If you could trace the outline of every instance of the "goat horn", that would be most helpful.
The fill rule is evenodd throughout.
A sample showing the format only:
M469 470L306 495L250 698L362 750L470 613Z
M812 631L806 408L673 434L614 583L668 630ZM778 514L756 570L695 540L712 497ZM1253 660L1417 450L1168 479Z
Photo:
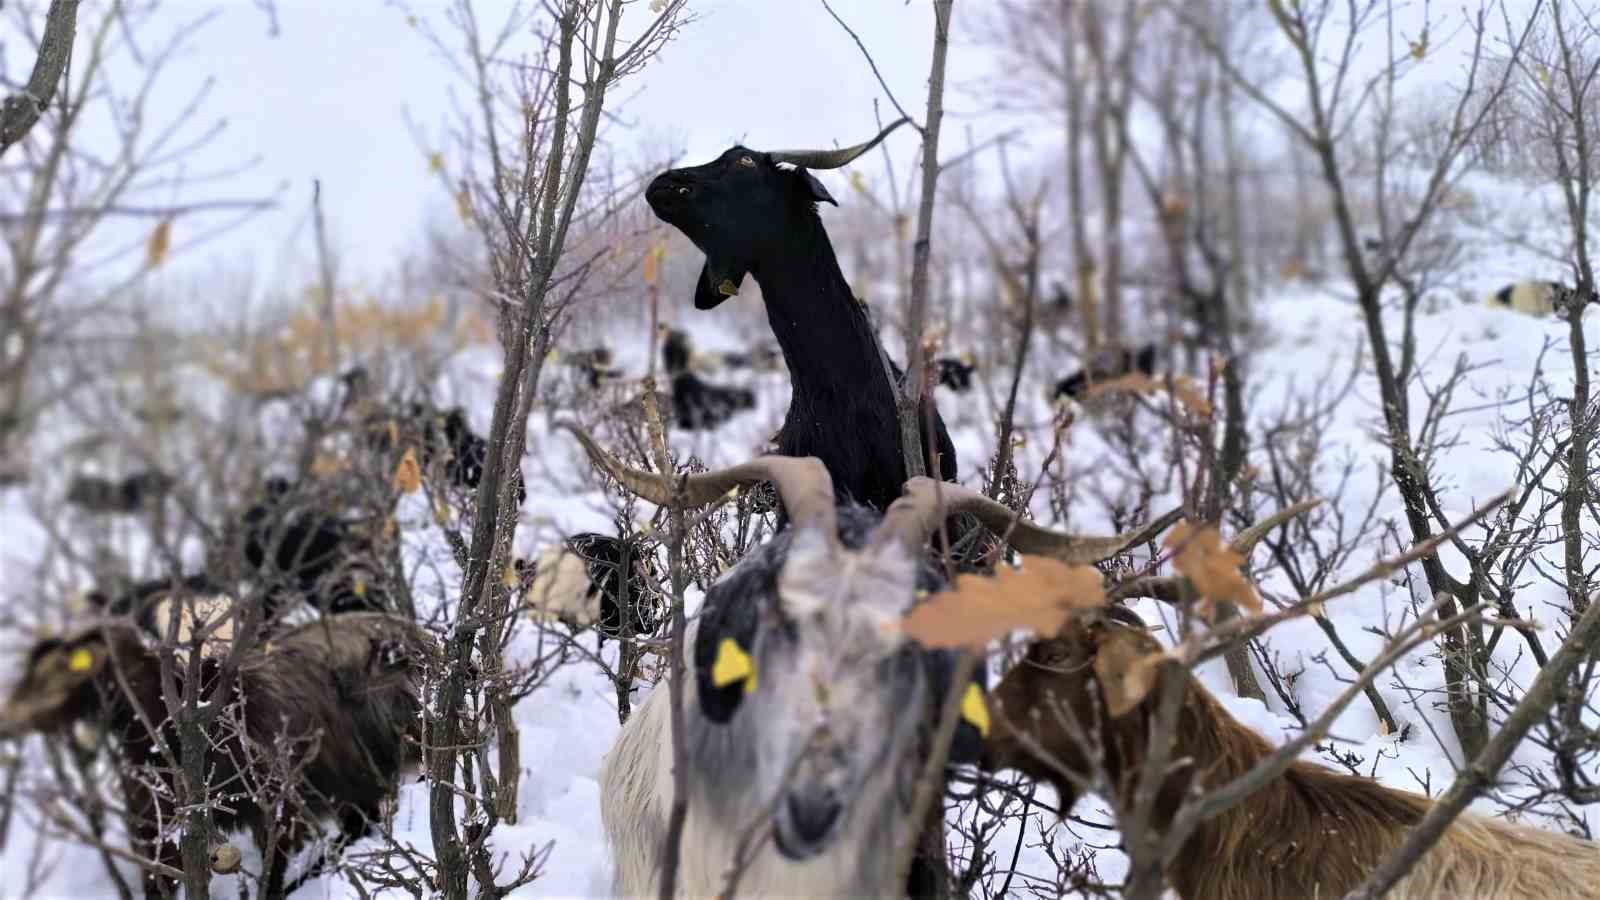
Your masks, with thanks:
M596 466L605 471L631 493L658 506L685 509L713 502L735 487L773 481L790 516L795 522L817 525L829 536L837 535L832 480L822 462L814 457L791 457L768 455L731 467L683 477L676 486L659 475L629 467L600 447L587 432L571 422L559 422L556 426L571 432L579 441Z
M771 161L777 163L787 163L811 169L836 169L848 164L874 147L899 126L909 121L909 117L903 117L884 128L877 136L866 142L850 147L831 150L787 150L771 152L767 154Z
M1068 564L1078 565L1099 562L1139 543L1150 540L1177 521L1183 511L1174 509L1137 531L1112 537L1083 536L1051 531L1019 519L1014 511L966 487L952 483L941 482L922 476L907 481L904 495L892 504L876 535L896 537L909 546L920 544L940 522L939 499L943 500L943 516L970 513L1020 552L1050 556Z

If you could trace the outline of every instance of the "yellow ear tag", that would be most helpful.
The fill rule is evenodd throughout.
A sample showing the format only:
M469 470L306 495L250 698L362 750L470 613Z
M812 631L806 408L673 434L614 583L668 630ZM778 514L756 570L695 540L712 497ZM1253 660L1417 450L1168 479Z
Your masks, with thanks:
M979 731L980 736L987 737L990 729L990 720L985 701L979 688L976 684L969 684L962 700L960 710L963 719L974 726Z
M724 279L719 283L717 291L724 296L734 296L738 294L738 286L728 279Z
M751 658L739 646L733 638L723 638L719 644L717 656L711 671L712 684L720 688L739 681L745 681L745 694L755 691L756 675Z
M88 672L93 668L94 658L92 652L87 649L79 648L71 653L68 659L68 667L70 671L78 673Z

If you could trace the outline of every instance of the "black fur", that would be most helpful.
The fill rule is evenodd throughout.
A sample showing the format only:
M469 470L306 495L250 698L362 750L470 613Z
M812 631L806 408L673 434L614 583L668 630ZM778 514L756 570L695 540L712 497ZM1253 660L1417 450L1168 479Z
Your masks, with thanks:
M680 330L670 330L662 344L663 365L671 378L672 424L683 430L711 430L717 428L738 412L755 408L755 395L750 389L712 384L703 380L689 369L692 351L687 335Z
M419 682L427 660L436 651L432 637L412 623L390 616L359 614L320 620L278 636L271 645L244 651L231 697L205 695L215 690L216 661L202 664L200 690L207 702L226 702L243 719L250 746L242 746L227 714L219 715L207 738L206 775L217 791L213 822L223 832L249 827L260 845L269 822L252 790L266 748L289 746L291 752L308 753L294 795L284 804L278 824L284 829L269 864L264 896L283 897L296 885L284 886L285 869L291 853L308 835L299 817L334 817L341 825L340 846L363 835L380 816L380 803L397 789L403 766L419 762L415 742L420 736ZM120 779L133 824L131 840L136 855L182 869L177 841L157 839L157 824L178 823L173 797L173 773L162 764L161 745L181 759L179 736L165 712L158 657L129 625L108 624L67 639L49 639L36 645L2 718L7 735L52 730L83 720L99 722L118 736L114 746L130 765L156 764L161 790L134 776ZM92 653L98 667L88 673L36 667L49 653L63 651ZM169 896L176 885L161 875L145 874L145 897ZM138 713L141 709L148 720L163 724L152 735Z
M303 497L286 479L274 477L265 481L262 499L247 509L242 518L242 558L248 571L263 579L267 618L273 619L293 594L307 599L329 613L382 609L388 606L387 594L372 576L382 570L379 552L369 537L314 502L298 504Z
M622 586L626 584L628 602L633 612L631 630L636 637L653 635L659 625L660 580L651 556L640 542L602 534L585 532L573 535L566 541L567 548L584 560L591 584L591 594L598 592L600 604L598 629L604 636L621 637Z
M942 357L934 360L938 375L937 382L959 393L965 392L971 387L972 377L976 365L963 362L960 358L948 357Z
M146 509L164 497L174 483L173 478L155 470L146 470L119 480L111 480L93 476L76 476L70 484L66 496L67 502L94 513L134 513Z
M893 387L884 373L878 343L865 313L852 295L815 207L819 201L834 202L820 182L805 169L781 167L759 152L736 146L708 164L663 172L648 185L645 197L658 217L682 231L707 257L696 287L695 306L705 310L723 303L749 273L759 282L771 325L789 369L793 386L791 404L776 443L779 454L819 457L829 469L837 494L882 510L899 495L906 477ZM930 398L922 411L933 418L941 478L954 481L957 471L954 449L945 425Z

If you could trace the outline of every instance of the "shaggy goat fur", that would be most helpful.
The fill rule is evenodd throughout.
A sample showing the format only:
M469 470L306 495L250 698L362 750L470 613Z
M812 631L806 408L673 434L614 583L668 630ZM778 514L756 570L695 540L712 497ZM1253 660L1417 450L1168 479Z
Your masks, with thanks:
M381 802L396 790L404 767L418 763L420 673L436 650L432 638L414 623L382 614L358 613L321 618L243 652L232 692L244 721L243 741L224 712L207 735L206 772L217 799L213 821L222 832L249 826L258 845L264 844L269 822L256 766L287 762L267 755L282 752L309 754L298 771L299 781L276 812L282 831L266 875L265 896L284 896L284 872L292 849L307 837L306 820L332 816L340 822L343 842L361 836L379 816ZM160 765L162 745L181 759L178 731L167 716L158 658L138 630L123 622L95 625L67 638L42 640L30 651L23 676L0 715L0 738L57 729L79 721L96 721L118 737L117 751L129 765L157 764L158 788L135 776L122 779L133 823L134 852L181 869L176 841L158 839L157 824L177 822L171 772ZM147 872L145 886L148 898L171 891L165 878ZM214 691L215 663L201 664L202 691ZM157 723L155 735L143 722Z
M775 832L740 876L739 893L746 896L885 896L902 894L905 886L889 886L889 866L898 845L917 829L907 811L928 742L926 728L951 674L949 653L920 650L884 628L912 605L915 589L937 589L942 579L926 560L892 544L841 567L815 528L788 529L743 560L707 592L705 607L685 637L693 661L685 681L684 703L689 797L677 886L680 897L710 897L722 891L742 838L771 818ZM673 794L669 690L663 682L629 720L601 767L601 813L615 865L614 894L627 897L656 897ZM742 634L752 669L748 679L719 687L712 680L722 642L698 640L704 634ZM858 506L839 509L839 533L844 545L858 548L880 517ZM825 673L827 692L816 691L813 673Z
M1177 854L1167 872L1169 883L1183 900L1294 900L1311 897L1339 898L1359 884L1392 851L1432 806L1427 798L1299 760L1284 773L1230 809L1201 825ZM1065 815L1079 795L1056 763L1085 778L1092 774L1065 725L1075 721L1085 734L1098 734L1109 779L1129 801L1142 773L1149 723L1160 687L1153 688L1141 704L1118 718L1110 716L1103 688L1094 677L1096 654L1117 641L1133 647L1133 655L1158 651L1160 646L1144 631L1113 622L1071 622L1058 638L1037 642L990 695L997 713L982 764L987 771L1014 768L1056 787ZM1600 897L1600 846L1562 834L1464 813L1388 896L1402 900L1573 900ZM1173 758L1194 760L1165 783L1157 798L1156 823L1169 822L1185 796L1241 777L1274 749L1264 738L1234 720L1197 681L1172 662L1163 663L1161 678L1185 678L1188 690L1175 733ZM1054 761L1035 756L1016 735L1024 730Z
M377 545L363 529L334 515L313 497L307 503L296 486L276 476L265 481L261 498L241 516L241 554L248 571L264 580L265 619L274 620L280 611L304 600L326 612L381 611L388 606L387 592L381 587L382 557Z

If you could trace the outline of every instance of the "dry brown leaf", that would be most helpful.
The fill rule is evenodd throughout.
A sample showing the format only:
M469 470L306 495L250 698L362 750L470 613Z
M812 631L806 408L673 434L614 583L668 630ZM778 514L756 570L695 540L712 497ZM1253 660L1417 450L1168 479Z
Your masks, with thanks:
M146 263L149 268L155 268L161 265L168 254L170 247L171 219L164 219L155 228L147 241L146 254Z
M1212 413L1212 406L1205 394L1189 376L1177 375L1172 378L1172 394L1178 403L1195 415L1202 418L1208 418Z
M347 460L340 456L333 454L318 453L314 456L310 468L311 473L320 477L335 475L346 470L349 464Z
M1136 708L1156 687L1161 664L1170 657L1163 651L1151 651L1143 642L1126 635L1116 635L1102 642L1097 650L1093 666L1096 677L1106 701L1107 711L1113 718L1121 717Z
M455 193L454 197L456 205L456 211L463 222L470 222L472 217L471 197L469 191L464 187Z
M408 447L394 472L393 481L395 487L403 493L410 494L418 490L421 485L421 474L414 448Z
M1240 570L1245 558L1222 543L1220 532L1213 526L1196 527L1186 519L1174 526L1163 542L1168 549L1176 548L1173 559L1174 568L1189 579L1202 596L1209 600L1230 602L1241 608L1260 613L1262 604L1253 587Z
M1297 259L1290 259L1283 262L1279 268L1279 274L1282 279L1290 281L1298 280L1305 276L1307 270L1304 261Z
M434 174L441 173L444 168L444 161L441 153L435 152L428 156L428 170L430 174Z
M667 242L663 239L653 244L646 253L643 263L642 273L646 286L654 286L658 281L660 266L663 260L667 247Z
M992 639L1023 629L1046 635L1057 633L1071 610L1101 607L1105 602L1102 575L1093 566L1071 566L1043 556L1022 556L1020 568L1000 568L993 577L965 574L957 576L953 590L942 591L911 611L900 622L905 633L927 647L980 649Z

